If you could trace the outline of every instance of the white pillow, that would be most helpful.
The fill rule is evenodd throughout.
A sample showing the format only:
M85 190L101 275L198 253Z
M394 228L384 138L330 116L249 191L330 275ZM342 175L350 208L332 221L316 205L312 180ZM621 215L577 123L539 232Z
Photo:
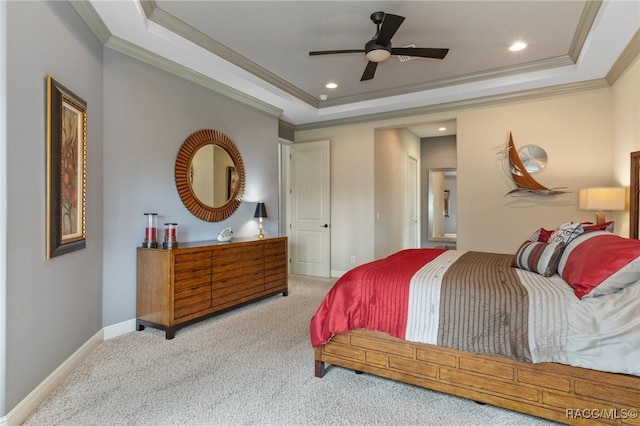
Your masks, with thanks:
M577 236L585 232L581 223L574 223L570 222L562 225L552 232L547 242L559 242L561 241L567 244Z

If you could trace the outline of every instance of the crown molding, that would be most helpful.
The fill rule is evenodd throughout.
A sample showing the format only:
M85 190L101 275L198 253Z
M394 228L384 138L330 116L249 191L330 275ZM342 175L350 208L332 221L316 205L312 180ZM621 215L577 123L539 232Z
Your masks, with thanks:
M223 59L233 64L302 101L314 107L318 108L318 100L314 97L248 59L170 14L155 5L155 0L146 0L141 3L146 14L149 20L184 38Z
M373 100L381 98L394 96L452 86L477 82L497 78L506 77L523 73L532 72L570 65L575 63L568 55L513 66L505 67L453 77L431 82L408 85L397 88L388 89L332 99L322 102L321 107L323 108Z
M470 83L491 79L538 71L575 64L602 4L602 0L586 1L578 26L567 55L527 63L514 66L510 66L483 71L426 83L421 83L367 93L331 99L320 103L320 108L337 106L352 103L367 101L379 98L435 89L454 85Z
M267 103L245 94L238 90L216 81L204 75L133 44L116 36L113 36L89 1L70 1L70 3L97 38L101 41L104 46L190 81L220 94L278 118L282 115L282 110ZM155 0L143 0L139 2L147 15L155 9Z
M640 30L638 30L632 38L616 61L611 68L605 77L606 81L612 86L616 81L632 63L640 53Z
M278 135L280 139L284 139L286 140L293 141L294 137L294 133L295 129L293 124L285 121L283 120L278 120Z
M76 11L94 34L101 42L104 46L112 35L104 23L91 3L87 1L68 1Z
M209 89L234 100L275 117L280 117L283 111L280 109L219 82L191 69L140 47L120 38L115 36L111 36L105 46L126 55L139 60L160 69Z
M592 27L598 12L602 4L602 0L592 0L586 2L584 9L579 21L577 29L569 49L569 55L575 63L576 62L583 47L587 37Z
M610 87L604 78L587 81L521 91L444 103L427 106L359 116L355 117L303 124L294 126L296 132L300 131L366 123L370 122L424 115L463 109L486 106L510 102L527 100L562 95L589 90L606 88Z
M323 108L391 96L490 79L574 64L602 4L601 0L587 2L568 55L529 63L514 67L506 67L433 82L345 97L320 102L306 93L262 68L157 7L155 0L139 0L142 10L150 20L174 32L277 87L316 108ZM311 123L293 125L295 131L345 125L475 107L518 100L523 100L611 86L640 53L640 31L638 31L627 46L604 79L600 79L557 86L445 103L434 105ZM278 118L282 116L282 110L193 70L112 35L90 2L70 0L72 6L100 41L107 47L197 84L229 98ZM287 132L292 130L285 125Z
M320 101L311 95L263 68L158 7L155 0L141 0L140 3L148 19L174 33L239 67L309 105L319 109L373 100L386 97L395 96L450 86L515 75L522 73L538 71L575 64L589 32L601 7L602 0L595 0L586 2L579 24L568 54L561 56L514 66L504 67L426 83L420 83L372 92Z

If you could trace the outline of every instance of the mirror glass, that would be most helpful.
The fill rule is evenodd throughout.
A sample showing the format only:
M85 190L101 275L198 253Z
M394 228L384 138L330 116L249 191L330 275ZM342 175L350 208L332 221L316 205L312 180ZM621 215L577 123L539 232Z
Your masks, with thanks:
M457 212L456 203L456 193L457 173L455 168L441 168L439 169L429 169L428 194L428 237L430 241L455 242L457 238L456 223Z
M241 202L245 184L245 174L243 162L239 152L234 143L226 136L218 131L206 129L194 133L185 140L176 158L175 173L176 186L181 199L189 211L197 217L205 221L214 222L222 221L233 214Z
M221 207L231 198L237 179L235 169L235 165L229 154L223 149L213 144L209 144L201 147L197 150L191 162L190 169L190 177L192 189L195 195L202 203L211 207Z

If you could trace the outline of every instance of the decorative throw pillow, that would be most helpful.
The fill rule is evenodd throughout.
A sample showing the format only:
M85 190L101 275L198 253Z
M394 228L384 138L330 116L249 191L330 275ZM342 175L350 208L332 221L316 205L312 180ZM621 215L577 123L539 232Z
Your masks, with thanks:
M577 237L567 245L558 265L558 272L562 277L574 290L575 295L580 298L601 296L617 292L640 279L640 240L624 238L605 231L592 231L581 235Z
M565 244L561 241L553 243L549 243L525 241L516 252L511 266L537 273L547 277L556 273L558 263L561 257Z
M550 236L553 232L552 230L547 230L543 228L540 228L533 233L529 239L529 241L536 242L547 242Z
M582 224L584 232L590 232L599 230L606 231L612 233L614 232L614 228L615 222L613 221L609 221L611 222L606 222L602 224L594 224L590 222L582 222Z
M561 241L567 244L573 239L584 232L583 228L581 223L577 223L569 222L571 223L566 223L557 228L549 237L548 242L559 242Z

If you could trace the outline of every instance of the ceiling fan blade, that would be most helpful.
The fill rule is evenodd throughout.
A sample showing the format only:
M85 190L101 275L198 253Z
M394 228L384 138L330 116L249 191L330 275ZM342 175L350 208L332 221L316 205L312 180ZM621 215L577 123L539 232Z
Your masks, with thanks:
M400 47L398 48L392 48L391 55L401 55L419 57L428 58L443 59L448 53L449 49L445 48L426 48Z
M351 53L363 53L366 51L363 49L353 49L349 50L337 50L317 51L313 51L309 52L309 56L324 55L334 54Z
M377 44L384 46L386 46L390 43L391 39L405 19L406 18L401 16L390 14L385 14L380 30L377 37Z
M373 79L378 63L376 62L369 61L365 69L360 81L364 81Z

